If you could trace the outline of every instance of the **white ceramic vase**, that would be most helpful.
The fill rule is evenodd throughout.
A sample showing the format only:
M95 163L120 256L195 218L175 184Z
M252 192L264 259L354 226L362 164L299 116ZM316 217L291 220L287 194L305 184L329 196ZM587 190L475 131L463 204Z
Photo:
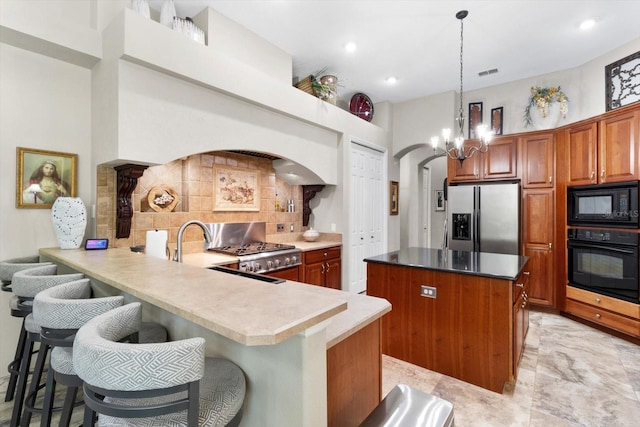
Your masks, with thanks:
M83 241L87 223L87 213L85 205L79 197L58 197L53 204L51 210L52 220L56 237L61 249L75 249L80 247Z
M149 5L147 0L132 0L131 2L131 6L134 11L147 18L150 18L150 10Z
M542 111L534 106L530 109L531 113L532 124L534 128L538 130L553 129L557 127L559 123L561 116L561 112L560 105L558 102L554 102L549 105L547 117L543 117Z
M162 5L161 9L160 22L161 24L173 29L173 20L176 15L176 11L175 6L173 0L165 0Z

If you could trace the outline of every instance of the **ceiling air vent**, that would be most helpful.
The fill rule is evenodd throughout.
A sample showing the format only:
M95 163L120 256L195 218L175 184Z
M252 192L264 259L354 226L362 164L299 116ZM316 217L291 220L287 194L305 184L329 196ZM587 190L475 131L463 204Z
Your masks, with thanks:
M492 69L479 72L478 75L481 76L485 76L493 74L498 73L498 69L496 68Z

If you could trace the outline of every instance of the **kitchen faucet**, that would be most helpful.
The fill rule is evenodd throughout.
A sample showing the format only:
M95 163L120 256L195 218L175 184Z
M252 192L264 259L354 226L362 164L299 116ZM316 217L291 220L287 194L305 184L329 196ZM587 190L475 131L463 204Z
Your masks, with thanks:
M204 234L204 238L207 243L211 243L213 239L211 234L209 230L204 223L198 220L189 220L181 225L178 231L177 236L177 244L176 249L174 253L173 261L182 262L182 236L185 230L189 225L194 224L198 225L203 230Z

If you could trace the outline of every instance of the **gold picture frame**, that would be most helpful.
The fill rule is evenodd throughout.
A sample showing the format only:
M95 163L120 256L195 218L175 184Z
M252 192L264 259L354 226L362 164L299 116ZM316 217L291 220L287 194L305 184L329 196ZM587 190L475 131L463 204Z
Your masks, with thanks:
M16 147L16 208L33 208L50 209L58 197L76 197L77 169L77 154L66 153L53 151Z
M399 209L399 186L397 181L390 181L390 215L398 215Z
M214 167L213 173L214 177L213 181L214 191L214 211L260 211L260 190L259 171L241 168L221 167Z

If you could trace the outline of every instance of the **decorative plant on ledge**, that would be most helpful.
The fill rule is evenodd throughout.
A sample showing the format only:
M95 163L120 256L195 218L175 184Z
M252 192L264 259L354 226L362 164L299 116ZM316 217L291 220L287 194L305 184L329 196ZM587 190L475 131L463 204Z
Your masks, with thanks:
M540 112L543 118L547 117L549 113L549 106L555 103L558 103L560 107L560 111L562 118L566 118L568 110L568 98L561 90L560 86L556 87L544 88L537 86L530 88L531 94L527 105L524 112L525 127L533 124L531 115L533 107L537 108Z
M326 75L327 67L325 67L311 75L311 85L316 96L335 105L337 100L338 77L331 75Z

